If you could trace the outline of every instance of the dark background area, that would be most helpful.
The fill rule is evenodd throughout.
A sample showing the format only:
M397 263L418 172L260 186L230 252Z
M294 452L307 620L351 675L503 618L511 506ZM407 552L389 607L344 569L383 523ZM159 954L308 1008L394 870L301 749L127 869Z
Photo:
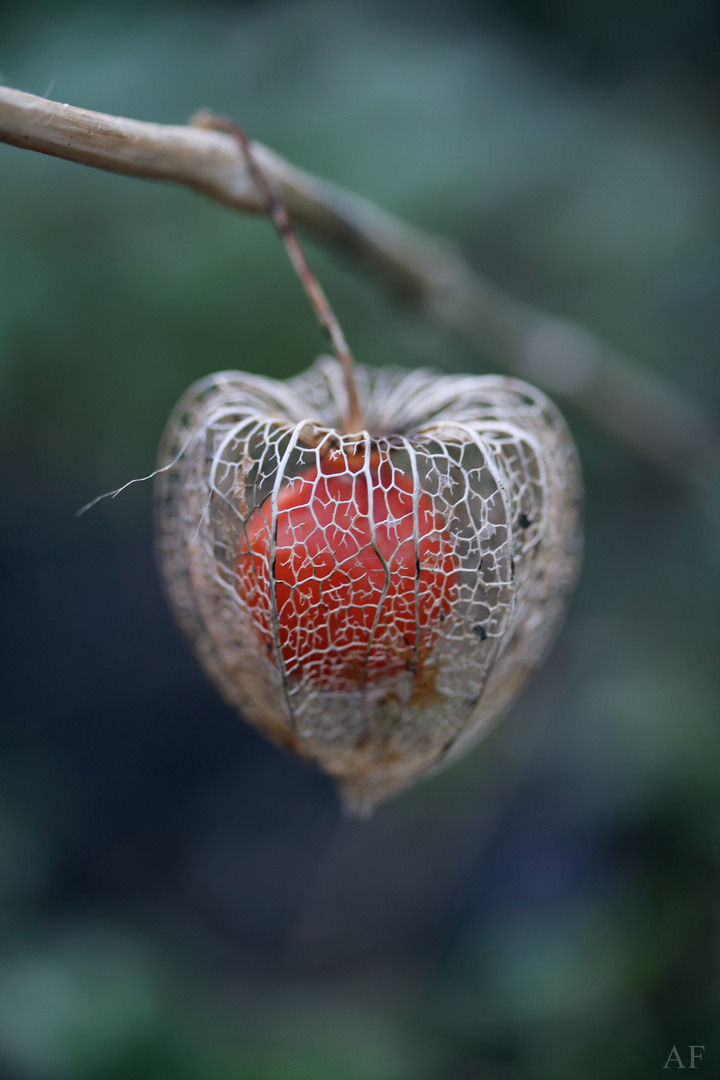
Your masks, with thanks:
M199 671L166 610L153 560L150 484L138 484L75 520L74 511L98 493L149 473L169 409L193 378L228 367L284 377L308 367L323 342L269 223L243 218L179 189L139 182L0 146L0 1078L11 1080L578 1080L659 1077L674 1044L688 1067L688 1044L705 1044L704 1072L716 1076L720 1057L718 874L720 867L720 733L718 699L718 486L695 494L567 413L583 459L587 491L586 558L578 594L554 654L507 719L466 760L357 823L341 817L330 782L259 738L224 706ZM720 327L720 8L709 0L594 2L179 4L5 4L0 9L0 76L8 85L94 110L178 124L203 105L229 114L286 157L458 242L478 268L516 295L578 320L717 410ZM309 253L360 361L481 372L488 366L308 243Z

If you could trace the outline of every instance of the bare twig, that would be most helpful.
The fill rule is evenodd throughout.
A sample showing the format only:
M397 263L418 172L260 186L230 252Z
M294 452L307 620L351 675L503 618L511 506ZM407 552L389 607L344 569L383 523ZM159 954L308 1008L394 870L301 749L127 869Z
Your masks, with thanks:
M714 417L678 387L625 358L582 327L543 312L504 293L472 270L452 245L415 230L366 201L303 172L260 144L253 143L254 155L294 221L331 246L345 250L486 358L491 365L536 383L645 456L694 484L717 475L720 461L720 434ZM99 114L0 86L0 141L111 171L186 185L229 207L248 213L261 213L265 206L235 140L230 135L193 126L166 126Z

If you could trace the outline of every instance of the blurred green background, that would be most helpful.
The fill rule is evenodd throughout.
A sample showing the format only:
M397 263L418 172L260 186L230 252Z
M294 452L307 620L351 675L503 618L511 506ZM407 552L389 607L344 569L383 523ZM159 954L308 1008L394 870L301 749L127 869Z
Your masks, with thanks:
M166 612L152 558L150 485L138 485L75 521L73 512L94 495L149 472L168 411L192 379L230 367L284 377L307 367L323 344L270 224L232 214L183 190L121 178L0 145L0 565L2 660L0 751L0 1076L6 1080L597 1080L659 1076L674 1045L688 1068L689 1044L705 1045L705 1075L717 1075L720 1050L719 952L720 774L717 491L695 496L568 414L583 459L587 491L587 555L578 595L555 652L508 719L463 763L384 807L365 825L341 819L330 783L244 728L202 678ZM46 3L0 6L0 76L9 85L91 109L178 124L203 105L229 114L288 158L458 242L477 267L517 295L578 320L718 409L720 323L720 7L704 0L665 3L544 0L429 3ZM396 308L368 280L307 245L359 360L482 372L487 365L408 311Z

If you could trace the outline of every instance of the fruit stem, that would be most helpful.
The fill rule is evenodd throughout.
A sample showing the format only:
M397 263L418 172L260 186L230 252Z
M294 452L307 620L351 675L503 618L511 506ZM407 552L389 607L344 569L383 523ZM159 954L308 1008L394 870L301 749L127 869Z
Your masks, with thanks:
M200 122L202 126L211 126L230 134L237 142L245 159L250 174L266 210L270 214L295 270L315 311L317 317L342 368L347 394L347 414L344 429L345 433L360 433L364 427L364 418L358 394L354 371L354 360L339 323L321 286L310 268L284 205L257 161L250 141L243 129L228 117L202 112Z

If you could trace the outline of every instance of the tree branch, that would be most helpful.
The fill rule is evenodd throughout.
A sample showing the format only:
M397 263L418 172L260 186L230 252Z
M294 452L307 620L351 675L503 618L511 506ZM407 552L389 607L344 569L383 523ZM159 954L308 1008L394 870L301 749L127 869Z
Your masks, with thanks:
M294 220L321 241L347 252L398 293L418 306L498 368L534 382L649 459L696 486L714 478L720 470L720 430L714 417L676 386L623 357L585 329L511 297L477 274L450 243L417 231L367 201L297 169L264 146L254 143L254 154ZM229 207L247 213L263 213L263 204L233 137L203 128L203 112L188 126L159 125L91 112L0 86L0 141L110 171L183 184Z

